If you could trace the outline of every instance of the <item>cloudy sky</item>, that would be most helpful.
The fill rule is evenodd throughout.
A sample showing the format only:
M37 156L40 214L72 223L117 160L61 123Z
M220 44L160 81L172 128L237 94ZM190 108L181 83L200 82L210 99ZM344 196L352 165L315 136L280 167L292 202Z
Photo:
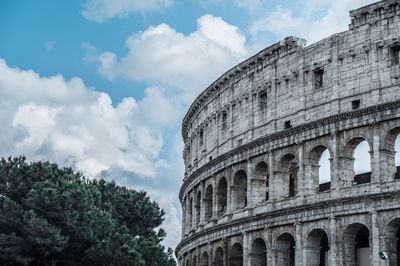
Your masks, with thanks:
M375 1L369 0L306 0L302 1L286 0L101 0L36 1L3 0L0 4L0 156L25 154L30 160L45 159L72 166L89 176L113 179L119 184L145 190L167 211L164 227L169 233L164 245L174 247L180 239L180 211L178 192L183 178L182 145L180 130L181 121L192 100L209 84L229 68L263 48L291 34L307 39L309 44L333 33L346 30L349 22L348 11Z

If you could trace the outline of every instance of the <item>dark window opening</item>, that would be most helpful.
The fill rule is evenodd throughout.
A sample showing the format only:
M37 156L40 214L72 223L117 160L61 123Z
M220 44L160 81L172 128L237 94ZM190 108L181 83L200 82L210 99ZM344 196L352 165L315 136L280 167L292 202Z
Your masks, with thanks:
M316 69L318 70L314 70L314 85L315 89L317 89L322 88L324 84L323 83L323 78L324 70L322 69Z
M222 129L226 129L227 127L227 112L223 112L222 115Z
M294 197L295 195L295 180L293 176L293 175L290 174L289 179L289 197Z
M291 122L289 121L285 121L284 124L285 129L288 129L292 127L291 124Z
M355 100L351 102L352 104L352 109L355 110L359 108L360 106L360 100Z
M211 155L209 158L209 161L212 161L213 157Z
M201 147L204 143L204 132L202 129L200 132L200 145Z
M267 94L268 93L264 92L260 94L259 97L259 102L260 108L261 110L265 110L267 106Z
M400 179L400 166L397 166L396 169L396 171L394 179Z
M243 139L239 139L238 142L238 146L242 145L243 141Z
M400 63L400 45L398 45L390 47L390 53L391 65L399 65Z

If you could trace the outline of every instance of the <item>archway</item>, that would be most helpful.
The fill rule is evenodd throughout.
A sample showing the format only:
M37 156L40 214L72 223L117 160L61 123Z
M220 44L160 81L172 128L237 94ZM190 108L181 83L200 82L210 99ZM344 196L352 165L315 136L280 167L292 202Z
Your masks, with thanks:
M208 221L210 220L212 216L213 194L213 189L211 185L208 185L207 189L206 190L204 201L205 215L205 220Z
M312 187L317 187L320 192L325 191L330 189L331 183L331 177L330 154L328 149L324 146L316 146L311 152L309 158L310 168L310 172L312 183Z
M328 260L329 244L327 235L325 231L321 229L313 229L308 235L306 241L306 260L308 265L323 266L328 266Z
M232 210L236 210L245 208L247 205L247 175L245 171L244 170L240 170L234 175L233 184L233 185L231 189L233 197L232 200Z
M239 243L235 243L232 247L231 249L229 261L229 265L232 266L243 266L243 249L241 244Z
M201 194L200 190L197 194L196 201L195 209L196 215L196 225L199 225L200 224L201 210Z
M209 266L209 257L207 252L204 252L201 259L201 266Z
M387 176L392 176L396 179L400 179L400 127L392 129L387 133L384 144L384 152L382 152L382 160L385 161L385 164L381 164L382 169L384 174L385 172Z
M364 138L359 137L351 140L347 143L345 147L344 152L342 159L342 170L344 175L344 179L352 182L353 185L368 183L371 181L371 162L370 147L368 143Z
M386 245L387 251L389 255L389 260L391 264L391 265L395 265L400 266L400 218L397 218L389 222L386 228Z
M295 266L295 241L293 236L289 233L285 233L281 235L277 238L276 244L275 265L286 266Z
M225 214L225 213L227 209L227 182L225 178L226 177L222 177L219 182L218 184L217 193L217 216L219 217Z
M192 266L197 266L197 257L195 254L193 258Z
M267 265L266 254L266 246L264 240L260 238L257 238L253 243L251 250L251 255L250 253L251 259L251 265L254 266L265 266Z
M293 197L297 194L298 190L298 165L294 155L290 154L286 154L286 155L282 157L279 163L279 169L278 171L280 175L280 180L282 183L283 196L286 197Z
M193 214L193 199L191 196L189 203L189 212L188 216L189 222L188 220L189 230L193 229L192 228Z
M369 239L370 235L369 230L365 225L356 223L347 227L343 235L344 261L344 265L367 266L371 266L371 251Z
M251 193L255 203L259 203L261 202L269 199L269 173L267 164L265 162L261 162L256 165L255 170L254 177L251 181L252 187Z
M224 264L224 253L222 248L220 247L219 246L216 250L214 260L214 265L217 266L223 266Z

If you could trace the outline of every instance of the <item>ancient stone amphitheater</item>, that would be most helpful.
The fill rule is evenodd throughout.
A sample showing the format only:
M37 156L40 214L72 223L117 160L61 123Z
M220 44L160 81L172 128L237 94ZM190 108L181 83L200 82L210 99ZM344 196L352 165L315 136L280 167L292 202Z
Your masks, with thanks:
M176 255L180 265L274 265L278 266L293 265L400 265L400 169L396 154L400 136L400 0L386 0L350 11L351 22L347 31L333 35L309 46L301 38L289 37L265 49L228 71L201 93L191 106L183 121L185 176L179 195L182 206L183 220L182 239L176 249Z

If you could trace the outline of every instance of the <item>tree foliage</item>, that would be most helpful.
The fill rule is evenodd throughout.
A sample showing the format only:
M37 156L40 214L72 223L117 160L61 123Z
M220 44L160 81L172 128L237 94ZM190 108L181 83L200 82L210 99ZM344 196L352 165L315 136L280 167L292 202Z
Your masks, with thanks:
M55 164L47 162L27 163L24 157L1 159L0 166L0 265L10 266L19 265L45 266L49 265L116 265L120 266L127 265L165 266L176 265L170 248L166 253L161 243L166 234L163 230L159 228L163 221L164 211L143 192L134 191L103 180L89 180L80 174L75 172L70 168L60 168Z

